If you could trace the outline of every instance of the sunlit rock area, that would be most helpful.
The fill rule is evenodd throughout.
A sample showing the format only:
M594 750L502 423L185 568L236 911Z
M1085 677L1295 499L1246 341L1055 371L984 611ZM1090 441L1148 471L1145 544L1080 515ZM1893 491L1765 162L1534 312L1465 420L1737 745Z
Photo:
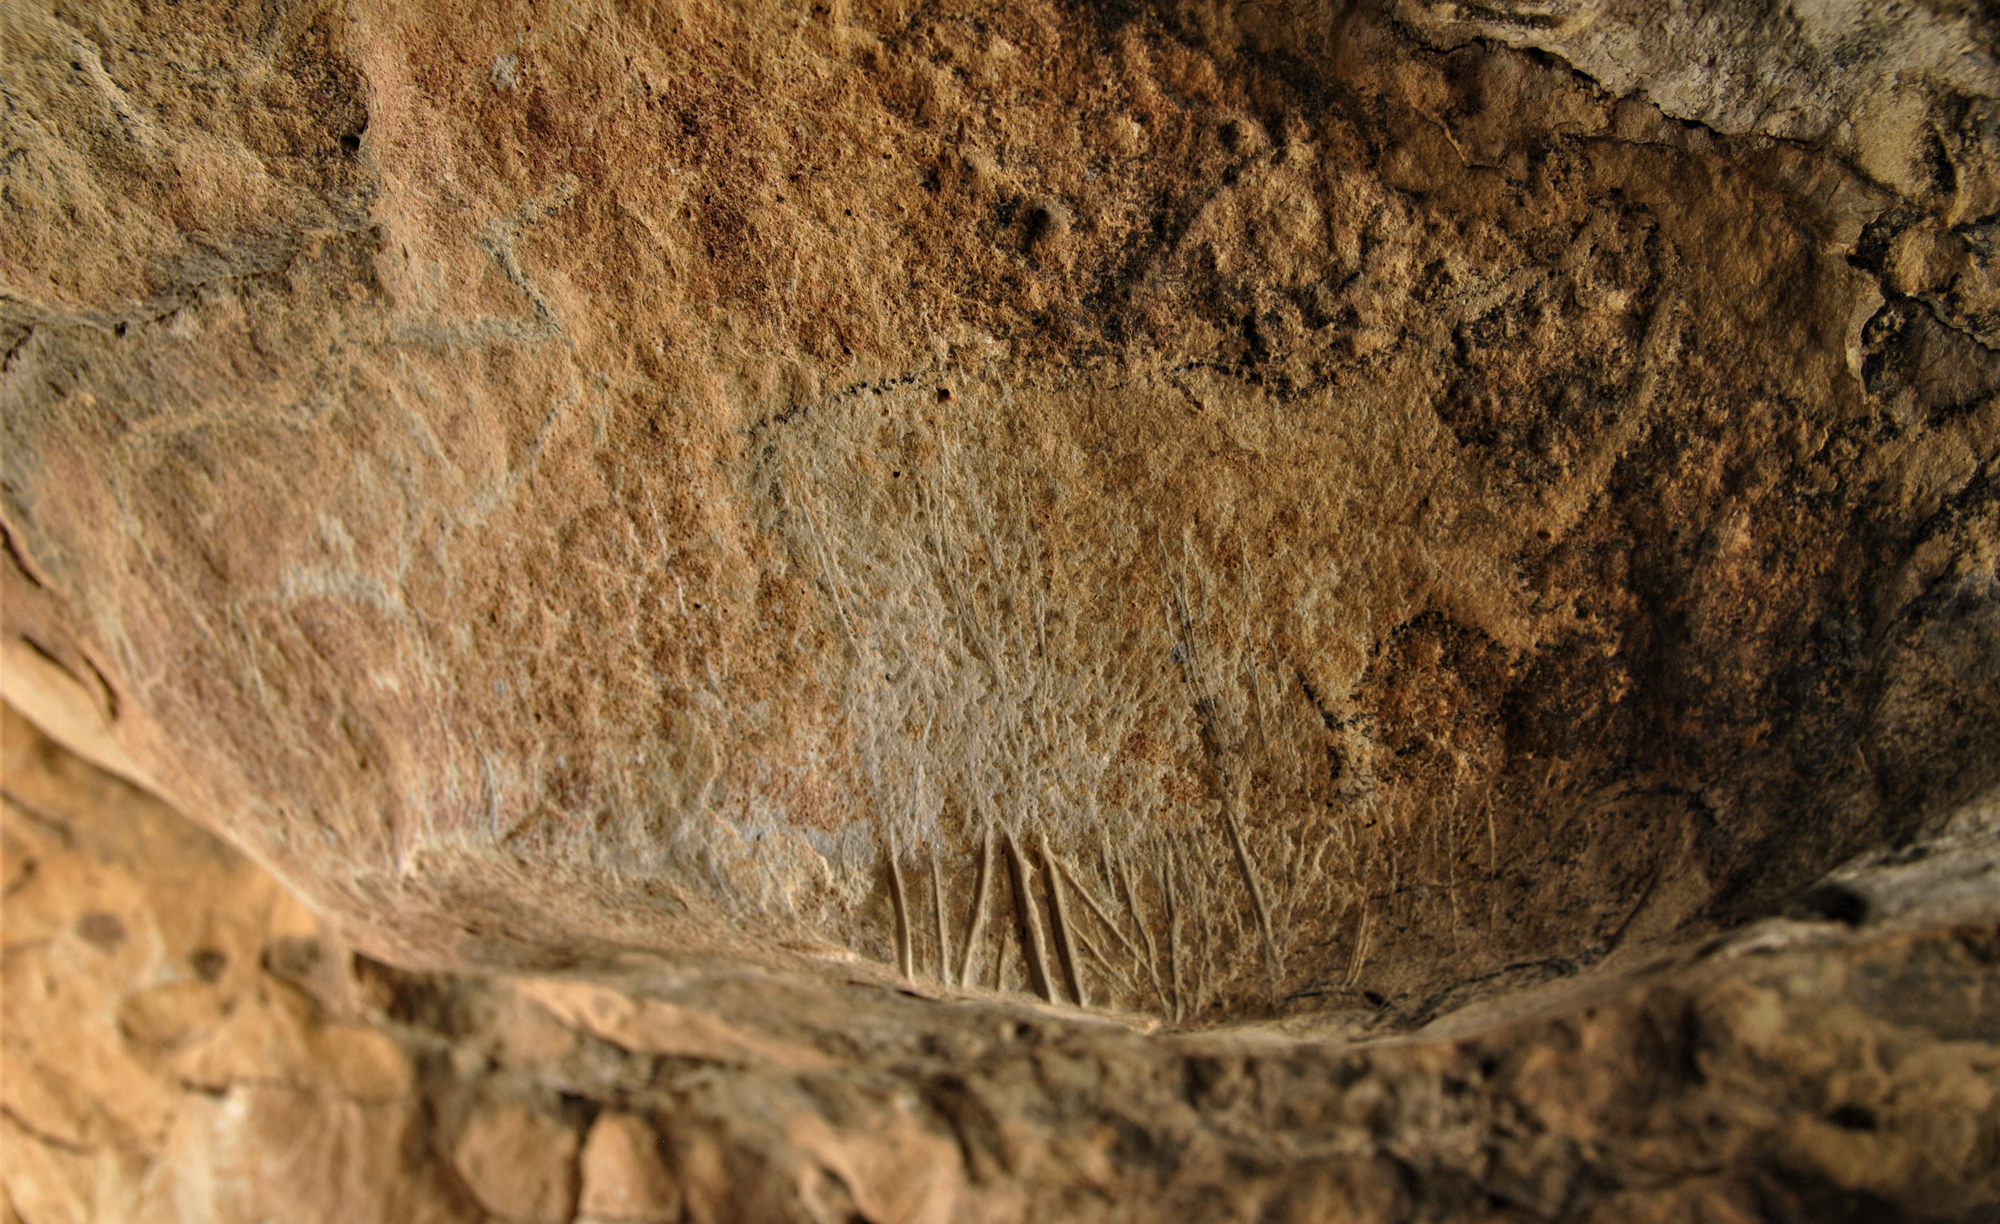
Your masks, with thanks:
M1952 0L1388 2L204 3L0 1L0 691L5 691L0 1126L5 1221L827 1222L1076 1221L1938 1222L2000 1220L2000 15Z

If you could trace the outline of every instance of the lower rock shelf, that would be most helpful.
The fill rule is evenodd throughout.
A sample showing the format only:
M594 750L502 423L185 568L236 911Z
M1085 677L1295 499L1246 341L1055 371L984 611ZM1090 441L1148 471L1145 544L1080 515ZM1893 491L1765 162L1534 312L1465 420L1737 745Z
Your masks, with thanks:
M261 869L141 791L70 756L10 709L5 714L4 1182L9 1221L574 1221L1339 1220L1985 1220L2000 1206L2000 817L1994 795L1962 807L1926 841L1849 866L1807 896L1794 917L1768 919L1700 951L1578 988L1570 1000L1491 1001L1398 1039L1333 1043L1256 1027L1161 1035L1011 1002L934 1002L877 986L624 962L538 978L402 973L353 953Z

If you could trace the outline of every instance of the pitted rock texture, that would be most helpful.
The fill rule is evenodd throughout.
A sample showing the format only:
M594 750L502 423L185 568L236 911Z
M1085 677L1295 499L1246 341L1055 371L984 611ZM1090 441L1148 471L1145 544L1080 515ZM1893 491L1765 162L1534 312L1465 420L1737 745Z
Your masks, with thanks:
M1700 0L1645 4L1614 0L1504 0L1491 4L1402 0L1394 10L1426 39L1451 46L1478 38L1553 53L1615 94L1641 97L1667 114L1733 136L1752 132L1825 146L1897 194L1937 205L1952 224L1990 216L2000 202L2000 165L1994 162L1995 95L2000 92L2000 30L1991 11L1978 5L1922 0L1864 4L1745 4Z
M62 753L7 710L0 834L6 946L0 1037L0 1205L25 1224L257 1224L260 1220L673 1224L916 1224L1022 1220L1407 1222L1991 1221L2000 1199L2000 919L1990 881L2000 866L2000 795L1960 810L1938 837L1843 869L1796 918L1767 921L1702 956L1529 1017L1388 1042L1333 1044L1237 1031L1146 1038L1101 1021L1003 1002L935 1004L889 989L629 965L589 980L406 973L353 954L257 868L156 801Z
M8 6L0 245L7 626L95 703L136 772L281 875L371 954L406 967L559 967L645 950L690 966L761 966L959 997L1019 996L1173 1025L1415 1026L1477 998L1652 954L1780 906L1846 855L1915 832L2000 763L2000 367L1993 361L1991 48L1984 18L1913 4L1876 53L1846 58L1803 16L1796 47L1723 5L1675 20L1764 57L1705 77L1698 48L1622 60L1635 19L1614 6L1550 10L1505 48L1436 6L875 4L738 6ZM1920 141L1924 173L1890 167L1882 127L1828 116L1883 96Z

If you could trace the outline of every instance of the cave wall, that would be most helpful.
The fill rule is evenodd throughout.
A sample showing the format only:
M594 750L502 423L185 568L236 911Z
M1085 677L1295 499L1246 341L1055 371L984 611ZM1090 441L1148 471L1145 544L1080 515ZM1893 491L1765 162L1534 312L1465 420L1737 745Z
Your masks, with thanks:
M86 688L134 766L390 961L418 967L553 966L627 949L901 981L942 996L999 992L1193 1026L1271 1017L1419 1024L1479 992L1529 984L1765 913L1849 853L1901 836L1992 778L1999 751L1991 219L2000 207L1991 27L1975 11L1911 4L1860 13L1679 5L1658 20L1615 6L730 6L9 7L6 208L0 210L8 630Z
M1030 1002L931 1002L892 988L633 964L580 976L410 973L364 957L252 863L148 794L71 756L7 708L0 739L5 994L0 994L0 1218L32 1224L256 1224L264 1220L532 1224L920 1224L1028 1220L1395 1222L1986 1221L2000 1203L2000 914L1990 881L2000 870L2000 795L1964 806L1925 842L1856 863L1821 884L1814 906L1747 928L1702 956L1520 1016L1462 1016L1458 1031L1366 1044L1291 1039L1268 1029L1149 1035Z

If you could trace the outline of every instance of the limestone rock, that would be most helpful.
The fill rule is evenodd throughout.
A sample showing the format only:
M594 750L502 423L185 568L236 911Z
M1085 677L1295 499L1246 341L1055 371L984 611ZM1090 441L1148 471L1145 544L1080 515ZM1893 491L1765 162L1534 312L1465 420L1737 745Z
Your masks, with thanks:
M89 766L5 713L0 1144L7 1220L649 1220L1987 1220L2000 1202L2000 137L2000 27L1981 5L1218 0L1102 6L1023 0L589 5L86 3L0 8L0 686Z
M942 1005L889 988L635 964L577 984L624 997L629 1014L698 1008L738 1046L667 1054L624 1047L586 1023L613 1010L601 1001L559 1020L521 982L400 971L342 951L279 898L268 876L150 800L53 748L8 712L4 729L5 996L0 996L0 1183L9 1212L27 1224L518 1219L891 1222L1097 1219L1108 1203L1129 1219L1401 1221L1986 1220L2000 1207L2000 908L1988 883L2000 872L2000 793L1957 809L1936 836L1848 864L1807 893L1798 910L1620 983L1600 977L1584 992L1468 1012L1398 1040L1337 1043L1258 1028L1147 1036L1098 1018L1003 1000ZM260 1027L179 1022L170 1035L210 1052L208 1079L185 1078L159 1037L120 1030L122 999L179 973L223 991L222 1012L276 1014ZM816 1067L766 1051L819 1050ZM312 1003L271 1013L273 995Z
M1941 197L1953 223L1989 216L2000 203L2000 135L1994 128L2000 91L2000 31L1991 12L1976 6L1897 0L1859 5L1766 5L1684 0L1662 4L1591 0L1503 0L1495 5L1405 0L1395 10L1422 35L1456 44L1477 37L1554 53L1617 95L1640 97L1668 115L1730 134L1754 133L1826 145L1905 198Z
M349 976L348 955L269 875L143 793L54 747L7 708L0 752L6 804L0 823L0 861L4 861L4 1014L0 1014L0 1158L11 1211L29 1224L189 1221L216 1222L402 1220L438 1223L474 1219L428 1160L411 1160L410 1143L423 1132L410 1050L367 1018L361 1000L332 980ZM329 971L316 980L293 973L307 945Z
M465 1122L452 1150L452 1163L481 1206L502 1219L521 1221L525 1224L567 1224L576 1206L576 1176L577 1140L575 1131L559 1120L540 1115L519 1102L506 1101L476 1111Z
M274 869L363 949L402 966L555 968L631 954L887 983L941 998L1020 997L1187 1029L1265 1019L1338 1033L1417 1025L1480 997L1663 954L1775 909L1848 855L1902 837L1993 778L2000 755L1994 132L1991 22L1956 6L1669 5L1666 37L1634 6L1077 6L980 0L927 8L847 0L822 7L643 5L570 21L525 5L287 7L10 6L0 30L10 77L0 215L0 497L8 632L57 669L136 774ZM201 1027L197 993L135 1018Z
M630 1113L606 1112L593 1121L579 1158L580 1199L578 1205L579 1221L600 1221L610 1224L676 1224L681 1218L681 1194L660 1153L661 1139L644 1119Z

